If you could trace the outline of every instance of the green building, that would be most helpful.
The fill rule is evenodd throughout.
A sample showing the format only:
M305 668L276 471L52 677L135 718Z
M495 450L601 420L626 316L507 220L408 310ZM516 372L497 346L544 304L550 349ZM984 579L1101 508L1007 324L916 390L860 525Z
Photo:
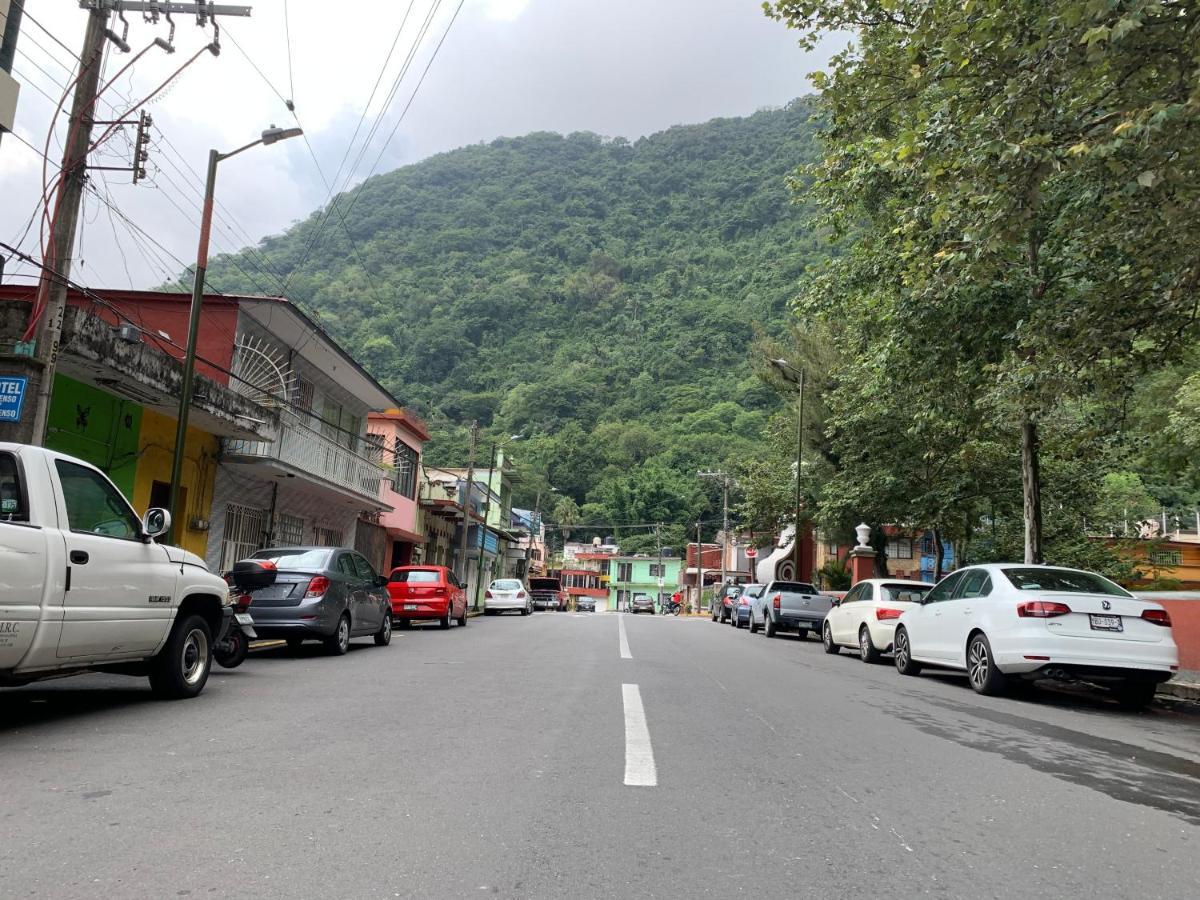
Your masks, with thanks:
M674 593L678 588L682 560L678 558L616 555L609 562L609 592L607 608L611 610L624 609L635 594L647 594L659 600Z

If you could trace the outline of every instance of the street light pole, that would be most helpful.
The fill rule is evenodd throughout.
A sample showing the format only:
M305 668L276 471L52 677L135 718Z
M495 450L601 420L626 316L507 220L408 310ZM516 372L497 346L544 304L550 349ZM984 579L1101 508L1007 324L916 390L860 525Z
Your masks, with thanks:
M210 150L190 311L187 340L180 393L169 499L171 515L171 524L168 543L177 544L182 531L181 525L184 515L181 485L187 433L194 378L196 349L207 265L217 169L219 163L260 144L267 145L303 134L300 128L281 129L272 126L262 132L260 138L226 154Z

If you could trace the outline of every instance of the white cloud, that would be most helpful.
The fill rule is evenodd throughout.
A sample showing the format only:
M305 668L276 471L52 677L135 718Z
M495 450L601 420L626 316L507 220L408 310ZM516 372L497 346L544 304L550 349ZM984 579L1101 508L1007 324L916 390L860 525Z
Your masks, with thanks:
M805 58L786 29L765 19L754 0L468 0L414 100L414 90L458 3L417 0L396 39L408 3L362 0L341 6L298 0L290 2L291 75L281 0L253 0L252 18L225 20L222 55L204 54L150 104L156 131L148 182L134 186L125 172L96 173L92 182L166 250L130 235L118 217L114 224L93 198L83 219L84 279L91 284L126 285L125 261L138 287L156 284L194 257L202 173L209 148L230 149L246 142L269 124L293 124L279 94L291 99L326 178L333 178L361 117L364 121L338 182L356 184L380 157L379 172L464 144L537 130L586 130L632 138L678 123L748 113L806 92L805 74L825 57ZM308 215L328 194L307 147L296 140L254 150L221 165L217 189L218 206L237 228L217 227L212 252L233 251ZM73 51L80 46L87 16L73 1L28 0L14 70L23 85L17 116L17 131L39 149L45 140L53 106L73 76L74 58L36 26L39 22ZM41 159L8 135L0 146L0 241L18 238L40 195ZM152 48L105 96L119 110L150 92L211 38L212 29L198 30L194 18L178 15L173 56ZM129 41L135 52L168 30L130 14ZM128 139L118 135L94 163L127 165ZM356 168L361 145L386 101L387 111ZM110 50L105 72L111 77L130 57ZM364 118L362 113L378 77L381 84ZM390 100L389 90L407 63L407 70ZM65 137L64 116L58 116L57 139ZM37 247L37 228L23 247ZM58 160L61 145L52 143L51 159ZM396 52L383 66L394 39ZM264 289L272 279L259 272Z

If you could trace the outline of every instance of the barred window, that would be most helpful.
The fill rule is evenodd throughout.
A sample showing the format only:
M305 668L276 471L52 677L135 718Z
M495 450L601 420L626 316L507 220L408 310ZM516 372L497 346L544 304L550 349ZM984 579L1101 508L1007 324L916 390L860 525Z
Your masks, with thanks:
M1150 556L1150 560L1153 565L1162 566L1178 566L1182 565L1182 551L1177 549L1156 549L1151 552Z
M279 514L276 521L276 530L277 534L276 543L282 546L293 546L302 545L304 538L304 521L301 517L285 514Z
M912 559L912 541L906 538L904 539L889 539L887 545L887 554L890 558L897 559Z
M395 465L394 490L399 494L409 499L415 499L419 458L416 450L397 438L395 442Z

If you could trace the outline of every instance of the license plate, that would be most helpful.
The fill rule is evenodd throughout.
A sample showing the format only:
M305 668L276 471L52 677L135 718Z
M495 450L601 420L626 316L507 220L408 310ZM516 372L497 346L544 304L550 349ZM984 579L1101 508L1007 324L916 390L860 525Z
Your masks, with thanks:
M418 608L418 604L412 603L407 603L402 607L406 610L415 610Z
M252 616L248 614L235 614L235 620L240 625L247 626L251 626L254 624Z
M1115 632L1123 632L1123 627L1121 616L1090 614L1090 623L1092 630L1097 630Z

